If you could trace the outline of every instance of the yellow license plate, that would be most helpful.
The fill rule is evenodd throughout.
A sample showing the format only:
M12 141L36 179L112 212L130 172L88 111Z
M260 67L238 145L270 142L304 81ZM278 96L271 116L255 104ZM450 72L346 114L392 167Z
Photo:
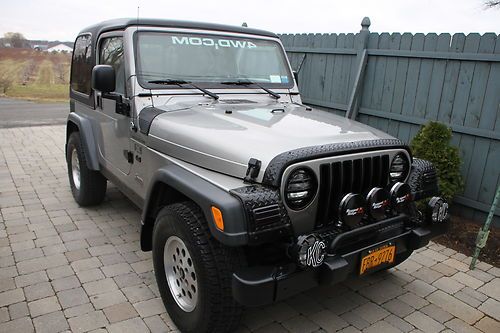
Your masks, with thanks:
M364 274L364 273L377 267L383 265L392 264L394 261L396 249L395 245L390 244L368 251L368 253L362 257L360 268L360 275Z

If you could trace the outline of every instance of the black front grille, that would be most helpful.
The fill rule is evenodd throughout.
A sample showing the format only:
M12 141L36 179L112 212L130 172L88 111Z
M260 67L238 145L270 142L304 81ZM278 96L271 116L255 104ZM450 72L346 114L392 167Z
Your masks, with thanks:
M388 183L389 167L389 155L376 156L330 163L325 163L320 165L320 180L318 210L317 223L317 227L324 226L330 222L338 220L338 208L341 200L347 193L358 193L366 195L371 188L378 187L386 187Z

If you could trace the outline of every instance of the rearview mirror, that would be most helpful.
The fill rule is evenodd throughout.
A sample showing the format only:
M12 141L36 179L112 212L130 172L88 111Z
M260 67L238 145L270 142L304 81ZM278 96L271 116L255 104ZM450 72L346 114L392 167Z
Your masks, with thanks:
M92 74L92 88L103 93L109 93L115 91L115 72L113 67L109 65L97 65L93 67Z

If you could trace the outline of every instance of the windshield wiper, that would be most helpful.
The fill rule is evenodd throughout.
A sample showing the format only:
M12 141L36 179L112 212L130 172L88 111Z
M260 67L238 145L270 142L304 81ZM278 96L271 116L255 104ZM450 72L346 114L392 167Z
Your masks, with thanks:
M178 86L189 85L199 90L216 100L220 97L216 94L198 86L188 81L176 79L160 79L158 80L151 80L147 82L150 83L156 84L171 85L176 85Z
M257 83L249 80L238 80L236 81L228 81L220 82L220 84L229 85L245 86L254 85L258 87L263 90L276 99L278 99L282 97L277 93L269 89L264 87Z

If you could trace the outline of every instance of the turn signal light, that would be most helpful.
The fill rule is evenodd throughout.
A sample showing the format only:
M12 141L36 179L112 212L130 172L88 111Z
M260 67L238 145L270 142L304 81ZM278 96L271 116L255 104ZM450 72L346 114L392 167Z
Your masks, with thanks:
M218 207L213 206L212 205L211 210L215 224L216 226L219 230L224 231L224 223L222 213Z

